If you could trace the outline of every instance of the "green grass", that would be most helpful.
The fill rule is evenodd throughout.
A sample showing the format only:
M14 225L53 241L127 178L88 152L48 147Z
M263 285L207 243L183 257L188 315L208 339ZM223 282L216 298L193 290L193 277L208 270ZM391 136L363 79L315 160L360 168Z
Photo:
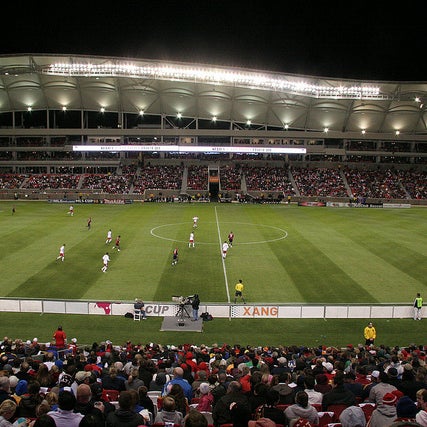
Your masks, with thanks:
M0 207L0 263L1 267L0 296L7 297L132 301L137 295L147 301L170 301L172 295L188 295L198 292L203 302L227 302L237 280L241 277L245 284L245 296L248 302L286 303L411 303L417 291L424 293L427 268L426 258L427 210L422 208L400 209L352 209L310 208L282 205L185 204L81 205L75 205L75 216L67 215L68 205L42 202L1 202ZM202 336L185 333L185 337L199 342L230 341L256 343L265 339L278 343L293 337L301 344L315 343L324 335L331 344L360 341L361 329L367 319L323 321L315 320L235 320L216 319L206 324ZM74 334L90 342L107 338L123 327L127 332L129 320L99 316L90 316L91 329L80 325L88 322L87 317L72 315L62 321L68 324L68 333L74 332L73 325L79 325ZM36 326L35 336L42 334L41 326L51 317L47 315L0 313L4 334L29 338L31 327ZM396 334L396 340L422 339L420 322L410 322L415 335L407 335L409 320L390 320L394 332L404 325L401 338ZM151 319L143 325L154 341L153 336L162 337L161 342L182 340L180 334L159 332L161 319ZM118 253L105 245L106 234L109 228L122 237L122 251ZM235 243L223 265L219 247L231 229L235 234ZM196 233L196 248L187 248L194 214L200 217ZM101 257L106 251L110 251L111 261L107 274L101 272ZM171 267L172 249L179 247L180 259L177 266ZM55 261L62 243L66 244L66 262ZM319 322L331 332L323 334L316 329ZM87 231L86 224L88 216L92 216L92 229ZM63 316L55 315L51 327ZM11 213L13 203L16 207L15 216ZM24 324L16 319L27 319Z

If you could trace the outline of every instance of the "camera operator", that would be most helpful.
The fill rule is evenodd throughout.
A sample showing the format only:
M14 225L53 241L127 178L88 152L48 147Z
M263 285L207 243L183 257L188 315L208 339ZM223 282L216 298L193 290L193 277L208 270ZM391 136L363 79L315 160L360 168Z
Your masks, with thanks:
M144 320L148 319L146 317L146 313L144 307L144 303L141 299L137 298L135 300L134 306L134 310L139 310L142 318Z
M192 321L197 321L198 319L198 313L200 302L200 300L198 294L194 294L194 295L191 300L191 304L193 313L193 317Z

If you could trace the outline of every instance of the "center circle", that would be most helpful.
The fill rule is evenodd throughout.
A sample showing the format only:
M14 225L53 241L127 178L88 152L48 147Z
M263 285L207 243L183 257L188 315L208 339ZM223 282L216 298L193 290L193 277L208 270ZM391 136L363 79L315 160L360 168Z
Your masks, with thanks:
M278 241L285 239L288 235L287 231L282 229L278 227L268 225L236 222L221 222L221 224L233 224L242 226L255 227L259 227L268 228L277 231L279 237L271 239L245 242L239 240L239 245L246 245L263 244ZM184 225L188 226L188 222L182 222L180 223L175 223L165 224L155 227L150 230L150 234L154 237L164 240L179 243L188 243L188 240L179 240L167 237L158 230L163 229L170 227L176 228L177 226ZM197 245L218 245L218 241L212 242L205 242L197 240ZM214 221L206 224L211 224L218 225Z

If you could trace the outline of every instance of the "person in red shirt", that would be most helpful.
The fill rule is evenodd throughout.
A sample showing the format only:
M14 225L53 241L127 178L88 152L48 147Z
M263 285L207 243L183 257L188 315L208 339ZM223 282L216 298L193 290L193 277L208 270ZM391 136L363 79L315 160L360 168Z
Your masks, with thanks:
M53 333L53 337L55 340L55 345L57 349L61 349L65 348L66 336L65 332L63 331L62 326L58 326L58 327L54 334Z

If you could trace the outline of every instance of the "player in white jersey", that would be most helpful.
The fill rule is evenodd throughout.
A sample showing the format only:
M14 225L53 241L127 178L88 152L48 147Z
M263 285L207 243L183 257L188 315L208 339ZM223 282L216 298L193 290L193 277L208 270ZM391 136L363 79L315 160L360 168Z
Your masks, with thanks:
M227 241L224 241L223 245L222 246L222 255L223 259L225 259L227 255L227 252L229 248L229 243L228 245Z
M107 252L103 255L102 259L103 263L103 267L101 269L104 273L106 272L108 268L108 264L110 260L110 258L108 252Z
M56 260L61 259L61 261L64 261L65 255L65 244L64 244L60 247L59 252L59 254L57 258L56 259Z
M198 224L198 221L199 217L195 216L193 218L193 228L197 228Z
M106 242L104 243L108 244L112 242L112 231L110 228L107 233L107 234Z
M195 233L191 232L189 238L188 248L193 247L194 249L195 245L194 238L194 234Z

